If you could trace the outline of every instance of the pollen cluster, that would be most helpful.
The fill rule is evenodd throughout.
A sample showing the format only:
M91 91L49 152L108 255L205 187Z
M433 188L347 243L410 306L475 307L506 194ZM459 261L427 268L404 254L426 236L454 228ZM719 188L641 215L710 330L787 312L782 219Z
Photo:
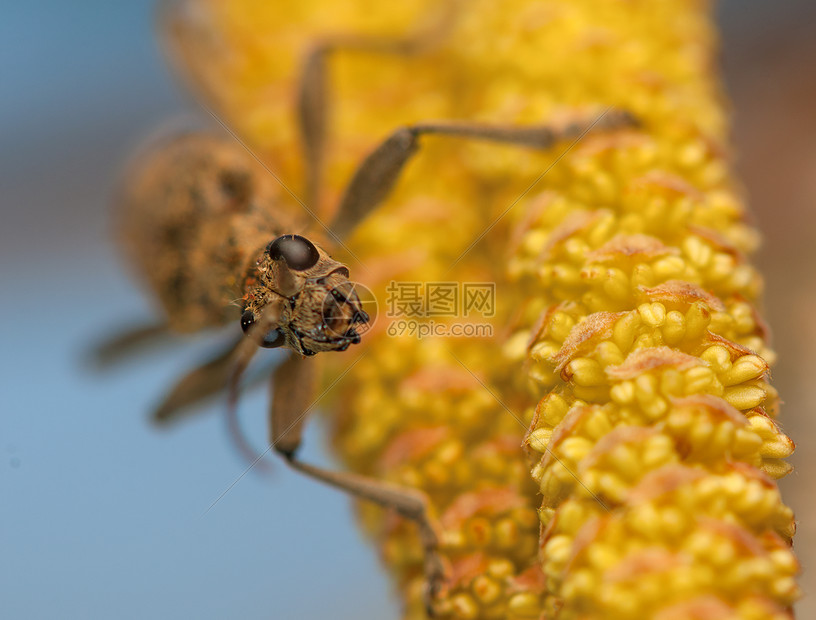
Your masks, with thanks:
M541 558L548 592L544 613L557 618L787 618L799 591L794 579L799 567L790 546L795 527L792 512L781 500L775 480L789 473L793 444L776 423L780 401L768 378L774 355L767 345L768 334L756 307L763 283L747 258L758 242L728 171L727 162L716 117L717 98L705 88L711 69L694 46L710 40L704 21L689 21L692 7L685 3L674 4L678 21L692 36L685 46L667 50L664 39L683 34L669 19L646 36L610 14L606 34L623 46L609 48L606 61L624 60L626 36L638 34L644 79L628 93L620 92L615 103L642 118L641 128L580 143L546 180L546 190L531 201L519 223L519 241L508 267L519 288L529 292L520 328L504 347L524 368L540 399L525 443L533 463L532 473L541 493ZM611 78L599 74L582 85L588 88Z
M699 0L478 0L444 3L416 0L377 5L351 0L274 6L259 0L199 1L191 15L192 33L179 37L185 66L224 117L288 180L300 172L293 108L300 60L310 47L329 35L405 36L438 16L440 5L455 15L435 46L412 58L339 51L331 58L332 114L323 210L330 209L358 161L397 126L428 120L465 120L512 126L598 120L612 108L628 112L639 121L635 128L594 131L542 154L514 146L426 138L392 197L347 240L361 264L342 255L355 277L378 292L381 316L358 350L332 358L352 367L336 401L334 444L351 470L425 491L447 570L447 582L432 605L437 618L595 618L787 618L797 596L793 514L781 501L775 480L788 473L793 444L777 424L779 399L768 378L774 356L757 306L763 283L748 258L759 242L729 169L726 116L714 66L714 38L707 2ZM385 287L392 280L427 282L451 280L496 283L493 339L389 337ZM424 619L422 552L412 523L363 502L359 512L401 591L407 618Z

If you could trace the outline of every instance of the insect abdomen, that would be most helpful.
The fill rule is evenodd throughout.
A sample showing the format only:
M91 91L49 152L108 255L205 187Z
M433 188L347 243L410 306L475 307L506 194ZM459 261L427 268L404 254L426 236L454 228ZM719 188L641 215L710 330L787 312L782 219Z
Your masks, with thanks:
M191 332L239 318L244 281L265 245L281 232L281 220L274 211L279 194L267 181L254 160L234 140L203 134L185 134L162 142L132 167L123 194L118 229L128 258L156 296L172 329L182 332Z

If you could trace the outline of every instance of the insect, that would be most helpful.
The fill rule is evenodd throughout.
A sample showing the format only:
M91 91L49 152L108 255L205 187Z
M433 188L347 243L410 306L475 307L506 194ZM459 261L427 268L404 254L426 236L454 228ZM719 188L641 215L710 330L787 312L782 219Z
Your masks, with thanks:
M420 54L444 34L444 27L397 40L348 36L317 42L303 60L297 103L299 130L305 156L304 203L283 190L277 179L235 136L190 132L162 139L129 169L119 199L119 226L128 258L161 305L165 325L128 335L111 344L109 351L167 331L189 333L232 323L237 334L231 346L181 378L155 413L158 419L171 419L186 407L213 393L227 390L234 405L240 376L259 347L288 349L288 357L273 371L270 416L270 444L294 470L393 510L417 524L425 559L426 599L429 610L446 577L434 525L428 517L426 497L415 490L356 475L325 470L300 461L298 451L316 376L313 358L319 353L342 350L359 343L371 320L356 290L349 267L333 259L330 253L390 194L407 162L418 153L420 137L432 135L509 144L543 150L562 140L579 137L592 126L615 127L632 123L630 116L617 112L564 127L536 126L491 126L462 122L427 122L396 128L362 161L348 183L332 222L312 228L304 214L319 200L326 137L327 91L327 62L335 50L349 48L374 54Z

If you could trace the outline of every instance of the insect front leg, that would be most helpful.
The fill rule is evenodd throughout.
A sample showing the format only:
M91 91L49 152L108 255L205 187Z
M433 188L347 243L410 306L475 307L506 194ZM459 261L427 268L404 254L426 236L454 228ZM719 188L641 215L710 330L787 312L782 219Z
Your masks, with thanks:
M444 584L445 571L438 549L438 537L428 514L428 501L425 495L418 491L356 474L326 470L300 461L296 455L301 443L307 415L314 404L309 402L314 394L314 361L293 354L279 368L272 379L273 398L271 403L270 418L271 444L292 468L312 478L344 491L354 496L393 510L416 524L425 557L426 605L431 615L433 600Z
M611 109L598 116L561 126L496 126L466 123L440 122L421 123L397 129L363 160L350 181L341 200L336 217L330 227L340 237L345 236L378 205L385 200L395 185L404 167L419 148L419 138L424 135L433 135L515 145L520 147L544 150L563 140L578 140L591 130L606 131L636 126L637 122L630 114L624 111Z

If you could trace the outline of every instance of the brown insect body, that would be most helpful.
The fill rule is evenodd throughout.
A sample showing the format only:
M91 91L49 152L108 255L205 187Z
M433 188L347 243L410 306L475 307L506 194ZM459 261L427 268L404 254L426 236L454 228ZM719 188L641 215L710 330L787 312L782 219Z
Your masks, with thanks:
M303 270L292 269L283 257L271 258L268 249L277 238L306 228L295 215L297 206L280 191L274 180L233 138L197 133L180 135L157 145L128 171L128 182L122 193L118 229L127 257L157 298L172 331L189 333L235 321L244 314L251 322L271 304L278 306L280 338L268 337L265 346L286 346L304 355L330 350L343 350L360 339L352 326L369 320L348 281L349 270L304 238L317 252L317 262ZM245 330L249 323L241 318Z

